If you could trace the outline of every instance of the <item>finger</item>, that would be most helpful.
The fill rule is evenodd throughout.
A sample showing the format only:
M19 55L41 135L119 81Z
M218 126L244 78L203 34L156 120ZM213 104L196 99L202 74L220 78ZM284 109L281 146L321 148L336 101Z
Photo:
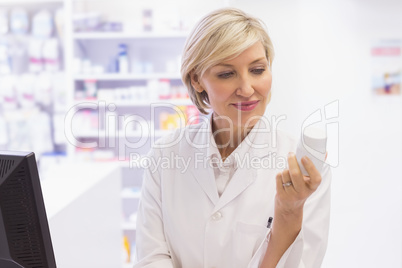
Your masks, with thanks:
M314 165L312 161L306 156L303 156L301 162L302 160L302 163L308 173L310 177L311 178L306 178L306 183L310 185L310 187L314 189L315 190L321 182L321 175Z
M290 152L288 155L288 159L289 171L292 182L296 191L299 192L304 186L305 182L303 178L303 176L300 170L300 168L298 164L297 159L294 153Z
M326 161L328 154L328 152L326 152L325 159Z
M282 174L280 171L276 176L276 187L277 193L281 195L282 193L283 195L284 189L282 179Z
M288 169L285 169L282 173L282 185L285 191L289 193L291 193L295 191L294 185ZM288 183L290 183L289 182L293 184L289 186L283 186L283 184Z

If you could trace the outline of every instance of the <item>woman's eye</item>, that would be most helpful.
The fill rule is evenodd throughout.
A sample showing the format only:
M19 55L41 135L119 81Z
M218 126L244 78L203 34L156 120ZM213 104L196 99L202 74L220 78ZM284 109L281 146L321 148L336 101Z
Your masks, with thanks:
M251 70L252 73L257 74L261 74L266 70L263 68L257 68L259 69L255 69Z
M225 72L227 73L222 73L217 76L220 78L224 78L222 79L230 78L233 74L233 72Z

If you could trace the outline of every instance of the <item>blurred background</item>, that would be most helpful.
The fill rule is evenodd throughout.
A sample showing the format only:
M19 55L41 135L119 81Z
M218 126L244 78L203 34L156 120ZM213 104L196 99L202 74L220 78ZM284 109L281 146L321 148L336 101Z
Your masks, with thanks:
M333 168L331 225L327 252L322 268L351 267L402 267L402 236L401 232L402 190L402 98L400 92L402 64L402 2L398 0L290 0L284 1L242 0L166 1L102 0L0 0L0 150L34 151L38 162L58 267L132 267L135 244L135 225L143 168L135 159L147 153L153 142L173 129L183 126L189 119L200 115L189 99L180 77L180 57L187 35L196 22L209 11L226 6L236 7L262 19L266 24L275 48L273 71L272 101L266 110L270 118L282 116L278 126L297 138L312 115L320 112L319 122L328 128L328 161ZM74 251L75 265L68 264Z

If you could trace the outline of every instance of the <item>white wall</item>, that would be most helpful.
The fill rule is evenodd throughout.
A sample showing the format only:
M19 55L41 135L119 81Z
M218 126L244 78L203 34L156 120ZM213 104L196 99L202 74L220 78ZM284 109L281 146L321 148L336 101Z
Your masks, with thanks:
M303 121L309 114L335 100L339 100L339 166L333 169L332 194L332 208L329 244L323 267L327 268L384 267L401 267L401 237L402 147L401 141L402 133L402 97L374 96L371 91L370 78L371 65L370 56L370 43L379 38L402 39L402 1L324 0L258 1L247 1L234 1L234 5L262 18L267 24L276 49L277 54L274 64L273 98L269 108L271 114L286 114L288 118L281 126L296 135L300 134L300 128ZM329 150L329 155L338 149L333 145Z

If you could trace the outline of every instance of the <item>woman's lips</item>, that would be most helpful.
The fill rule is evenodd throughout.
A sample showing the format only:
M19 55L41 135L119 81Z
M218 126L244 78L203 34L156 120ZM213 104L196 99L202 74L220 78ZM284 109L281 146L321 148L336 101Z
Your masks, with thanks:
M260 100L255 100L257 101L252 101L242 102L232 103L233 106L237 109L243 111L250 111L252 110L258 105L259 101Z

